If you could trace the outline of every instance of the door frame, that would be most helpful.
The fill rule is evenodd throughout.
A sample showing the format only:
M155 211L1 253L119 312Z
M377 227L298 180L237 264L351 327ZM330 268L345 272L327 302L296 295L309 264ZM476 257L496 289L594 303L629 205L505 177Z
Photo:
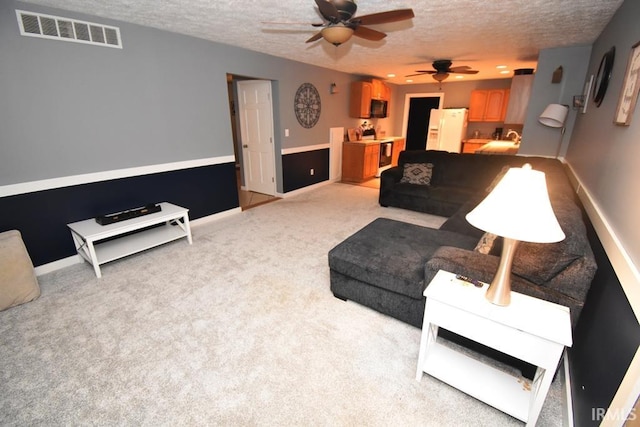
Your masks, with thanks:
M403 122L402 135L406 142L407 134L408 122L410 105L411 99L416 98L439 98L438 109L442 109L444 100L444 92L431 92L427 93L409 93L405 94L403 114Z

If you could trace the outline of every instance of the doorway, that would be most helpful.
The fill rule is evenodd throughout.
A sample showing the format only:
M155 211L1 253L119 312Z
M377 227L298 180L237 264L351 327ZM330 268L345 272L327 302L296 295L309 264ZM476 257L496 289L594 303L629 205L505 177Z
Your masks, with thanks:
M230 113L236 169L236 175L239 203L242 210L244 210L279 199L276 195L274 135L273 109L271 93L271 82L267 80L260 80L227 74Z
M430 112L433 109L438 109L442 108L444 93L417 93L413 94L406 94L405 99L403 125L403 134L405 138L406 150L425 150L427 141Z

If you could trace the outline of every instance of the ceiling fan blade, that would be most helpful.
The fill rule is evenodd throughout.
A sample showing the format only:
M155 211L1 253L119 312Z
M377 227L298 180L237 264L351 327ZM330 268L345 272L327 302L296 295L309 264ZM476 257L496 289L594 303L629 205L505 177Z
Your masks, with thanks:
M455 67L450 67L450 71L453 72L461 72L466 70L470 70L472 68L469 66L457 66Z
M437 72L433 71L421 70L417 70L417 73L415 74L407 75L404 77L410 77L423 75L428 74L434 74Z
M476 74L479 72L476 70L455 70L453 69L448 72L460 74Z
M353 35L368 40L375 41L379 41L386 37L386 34L382 32L365 27L361 26L357 26L354 31Z
M274 21L261 21L261 24L268 25L311 25L315 27L321 27L326 25L327 24L321 23L314 23L296 22Z
M338 10L334 4L327 0L315 0L316 3L323 17L324 17L329 21L334 23L340 21L340 15Z
M358 23L362 25L373 25L382 24L400 21L410 19L414 17L414 13L412 9L400 9L396 10L383 12L360 16L352 19L351 22Z
M308 43L316 41L322 38L322 32L317 32L317 33L307 40L306 43Z

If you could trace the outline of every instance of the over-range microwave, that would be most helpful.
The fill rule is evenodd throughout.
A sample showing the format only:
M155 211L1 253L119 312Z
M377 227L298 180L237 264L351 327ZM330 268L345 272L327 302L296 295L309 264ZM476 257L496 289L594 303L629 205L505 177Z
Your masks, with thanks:
M372 118L387 118L387 101L383 100L371 99L370 116Z

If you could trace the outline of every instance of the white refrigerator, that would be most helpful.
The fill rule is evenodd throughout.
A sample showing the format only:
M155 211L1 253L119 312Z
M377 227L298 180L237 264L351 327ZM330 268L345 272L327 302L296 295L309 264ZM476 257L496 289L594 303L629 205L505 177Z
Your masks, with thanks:
M467 129L468 111L465 107L458 109L431 109L428 128L426 150L439 150L458 153L461 151L462 141L466 136Z

